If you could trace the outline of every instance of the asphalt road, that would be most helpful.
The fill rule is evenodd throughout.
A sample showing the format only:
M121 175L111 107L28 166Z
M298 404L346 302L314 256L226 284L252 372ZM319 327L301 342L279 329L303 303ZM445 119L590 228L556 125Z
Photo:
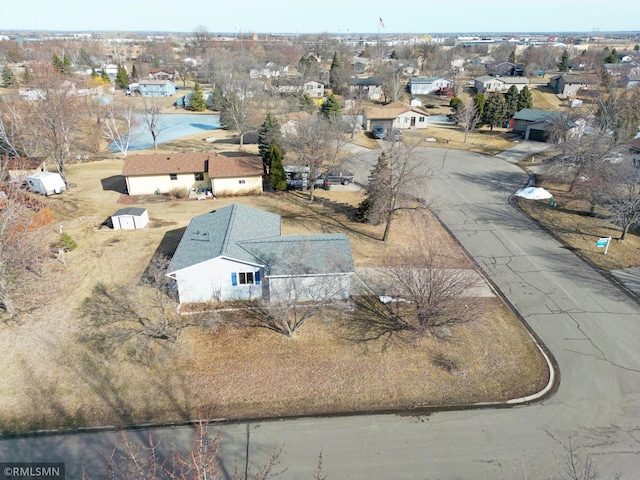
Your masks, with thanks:
M553 353L560 370L560 387L555 395L535 405L506 408L441 412L425 417L385 415L259 422L223 426L223 464L231 472L236 464L241 471L259 466L275 446L284 444L283 464L289 467L281 478L311 479L319 451L323 452L323 466L330 479L470 479L521 478L523 462L529 478L547 478L560 472L557 459L561 452L559 443L570 439L590 453L603 478L618 470L627 478L639 478L640 467L640 307L508 204L509 195L527 182L526 174L508 162L465 152L430 149L422 151L420 161L432 168L434 178L420 187L420 194L431 199L440 217ZM83 465L90 474L100 471L98 451L118 438L116 433L104 433L0 440L0 460L66 460L69 478L78 478ZM153 429L161 437L164 446L189 444L190 434L188 428ZM355 156L348 167L360 178L365 178L379 151ZM130 434L146 438L146 430Z

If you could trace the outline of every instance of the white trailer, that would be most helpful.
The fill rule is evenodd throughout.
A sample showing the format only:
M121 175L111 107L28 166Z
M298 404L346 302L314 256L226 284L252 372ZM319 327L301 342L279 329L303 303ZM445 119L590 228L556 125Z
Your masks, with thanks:
M59 194L66 189L66 185L60 174L51 172L42 171L31 175L26 176L26 181L29 189L36 193L48 196L54 194Z

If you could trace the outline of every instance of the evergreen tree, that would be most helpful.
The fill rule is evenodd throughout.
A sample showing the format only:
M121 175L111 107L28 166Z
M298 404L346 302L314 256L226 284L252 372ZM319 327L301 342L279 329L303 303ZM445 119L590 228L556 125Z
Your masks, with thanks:
M329 75L329 83L333 93L338 94L345 94L347 87L347 71L343 67L339 59L337 51L335 53L331 65Z
M451 98L450 102L450 106L453 110L454 114L458 112L463 105L462 101L459 97L455 96Z
M126 70L122 64L118 64L116 78L115 82L118 87L124 89L129 85L130 81L129 77Z
M33 78L32 71L31 73L31 68L27 65L24 66L24 71L22 77L22 83L25 85L29 85L31 82Z
M610 63L615 64L613 63L618 63L619 59L618 60L617 52L615 48L613 48L608 55L604 60L604 63Z
M533 108L533 98L531 92L526 84L520 92L518 96L517 107L517 112L525 108Z
M507 112L505 99L501 93L493 93L488 97L484 110L484 123L490 126L491 132L495 126L501 126L505 123L507 116Z
M211 109L215 111L220 111L222 108L223 101L223 97L222 92L220 88L217 88L213 90L211 100L212 106L211 104Z
M317 104L312 97L305 93L300 99L300 107L302 111L309 113L315 113L318 109Z
M322 105L321 110L323 115L327 118L333 117L337 117L341 112L341 108L339 103L336 97L332 93L327 98Z
M484 94L482 93L477 93L473 98L476 108L477 111L482 123L485 123L483 122L484 116L484 111L486 103L486 98Z
M59 73L63 73L63 63L59 56L55 51L52 56L52 61L54 69Z
M633 49L633 50L637 52L640 51L640 44L636 44Z
M559 70L562 72L567 72L570 70L569 57L569 51L566 49L564 49L561 57L561 61L559 65Z
M62 73L65 75L71 75L73 74L72 67L72 63L68 55L64 54L63 56L62 63Z
M512 85L505 95L505 101L506 105L507 117L510 118L518 111L518 101L520 93L515 85Z
M95 69L96 68L92 66L91 71L91 77L93 81L98 81L99 76Z
M258 149L263 161L264 175L269 174L271 165L272 151L273 147L281 145L281 133L279 121L270 113L268 113L258 131Z
M516 54L514 49L510 54L508 58L508 62L511 63L515 64L516 62Z
M356 214L362 222L368 222L374 225L378 225L385 222L390 214L393 193L391 168L390 167L385 153L383 152L380 156L368 179L366 197L359 206Z
M107 73L105 68L102 68L101 71L100 78L101 82L105 85L109 85L110 83L110 79Z
M5 87L12 87L16 83L16 79L15 75L9 66L5 64L2 71L2 83L3 83Z
M284 171L282 155L278 146L274 144L269 153L270 160L269 162L271 166L269 176L271 189L274 191L284 191L287 187L287 183L285 171Z
M138 73L135 64L132 65L131 79L134 81L138 80Z
M193 91L190 96L190 101L189 110L199 112L206 111L206 104L203 93L198 82L195 82Z

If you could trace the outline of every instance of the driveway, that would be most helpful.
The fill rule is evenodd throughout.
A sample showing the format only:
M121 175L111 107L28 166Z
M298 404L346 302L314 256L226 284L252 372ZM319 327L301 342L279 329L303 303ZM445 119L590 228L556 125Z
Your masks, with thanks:
M529 160L537 154L547 150L551 145L543 142L527 141L519 141L514 142L514 146L496 155L496 158L507 161L511 163L517 163L524 160Z
M419 160L430 165L435 175L420 193L432 199L439 216L554 355L560 370L559 392L538 404L514 408L444 411L425 416L411 415L385 415L250 422L223 426L223 466L254 471L276 447L284 445L283 465L289 465L283 478L311 478L317 466L317 455L322 451L323 469L331 479L441 479L522 478L522 462L529 478L556 478L560 470L555 454L560 454L559 442L569 439L585 448L604 478L613 477L612 472L621 471L625 478L635 478L640 467L640 307L508 203L509 194L527 182L527 175L509 162L466 152L440 149L424 149ZM69 478L78 478L83 464L94 479L102 466L98 455L101 445L113 442L117 434L105 433L0 440L0 460L66 460ZM143 440L150 431L162 437L163 445L190 446L190 430L183 427L132 431L130 435ZM366 169L367 156L357 156L347 167L359 176L359 169ZM369 168L376 159L369 157Z

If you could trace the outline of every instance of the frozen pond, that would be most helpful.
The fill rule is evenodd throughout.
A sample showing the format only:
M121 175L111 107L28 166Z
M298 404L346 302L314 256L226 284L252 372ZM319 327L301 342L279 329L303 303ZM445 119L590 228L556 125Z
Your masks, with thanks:
M220 115L172 114L160 114L158 121L158 130L160 130L158 137L158 145L196 133L213 130L221 128L219 123L220 119ZM129 151L153 148L153 140L146 125L144 115L137 115L137 124L130 134L131 139L129 147ZM110 144L111 151L117 151L116 147Z
M427 116L427 121L428 123L437 124L442 124L453 125L456 123L449 119L450 118L446 115L429 115L431 116Z

